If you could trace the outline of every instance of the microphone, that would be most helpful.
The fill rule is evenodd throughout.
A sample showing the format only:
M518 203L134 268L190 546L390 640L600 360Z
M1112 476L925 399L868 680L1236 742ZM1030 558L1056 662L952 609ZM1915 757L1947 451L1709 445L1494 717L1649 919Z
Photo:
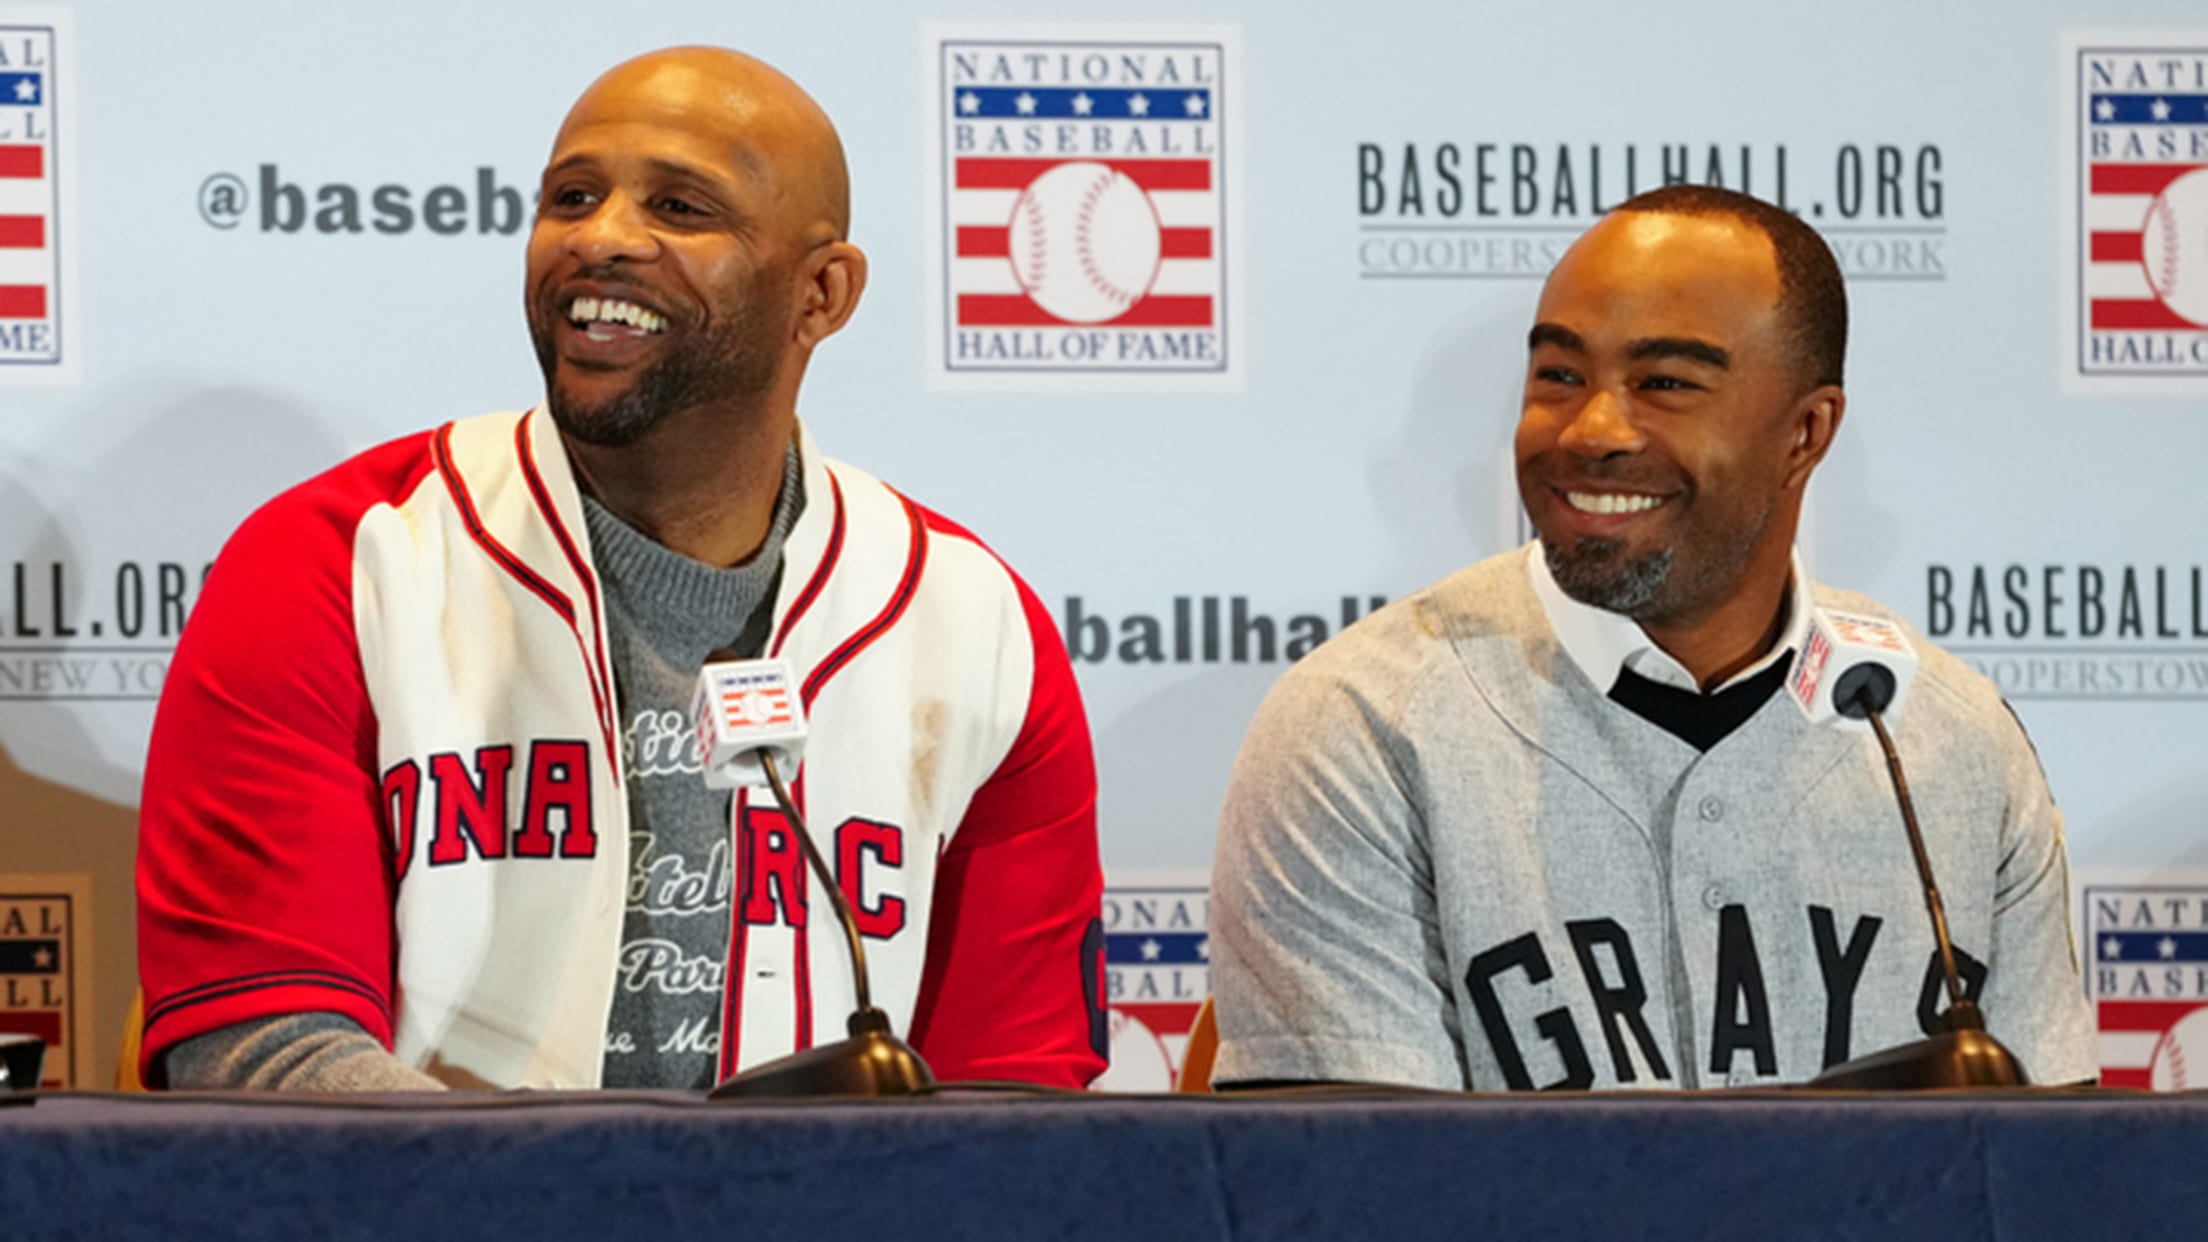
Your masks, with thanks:
M1872 709L1898 719L1918 664L1915 652L1897 626L1881 618L1813 608L1808 636L1787 682L1788 689L1812 723L1830 723L1854 732L1872 732L1867 711L1855 705L1865 695Z
M32 1103L40 1086L46 1044L40 1037L28 1034L0 1033L0 1105Z
M1913 855L1942 968L1949 1003L1940 1034L1845 1062L1802 1084L1811 1090L1897 1090L2010 1087L2028 1084L2017 1058L1986 1031L1981 1011L1964 993L1945 914L1899 756L1886 725L1886 715L1898 716L1917 667L1917 656L1898 626L1881 618L1815 608L1804 648L1787 683L1791 694L1810 721L1874 734L1882 750Z
M692 722L699 741L706 787L717 789L770 786L765 771L767 764L795 773L801 760L807 732L802 705L792 688L793 674L786 660L722 658L724 652L714 652L700 670L692 708Z
M767 787L788 821L813 874L831 901L843 929L858 1004L847 1023L850 1038L806 1049L739 1073L710 1090L709 1099L911 1095L935 1085L935 1076L922 1058L894 1034L887 1015L872 1004L862 939L852 908L818 850L784 782L783 769L796 773L807 733L802 703L788 662L778 659L742 659L725 650L712 653L701 669L693 702L693 721L700 745L705 782L710 788Z

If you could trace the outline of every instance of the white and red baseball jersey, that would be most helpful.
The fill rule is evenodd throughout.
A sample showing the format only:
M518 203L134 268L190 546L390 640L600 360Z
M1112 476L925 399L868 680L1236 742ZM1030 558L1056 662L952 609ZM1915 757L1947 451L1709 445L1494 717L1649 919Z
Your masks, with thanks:
M598 1084L629 870L628 812L603 609L577 490L554 426L543 409L466 420L373 449L268 503L242 526L220 556L170 668L147 762L138 877L146 1068L177 1042L241 1021L308 1010L346 1014L409 1063L457 1084L581 1088ZM875 1000L945 1079L999 1076L1078 1086L1105 1064L1100 892L1091 743L1068 658L1044 607L973 535L800 439L807 505L787 540L769 650L794 668L813 728L794 793L866 934ZM749 790L733 800L734 892L720 1047L724 1074L842 1035L854 994L840 933L781 814Z

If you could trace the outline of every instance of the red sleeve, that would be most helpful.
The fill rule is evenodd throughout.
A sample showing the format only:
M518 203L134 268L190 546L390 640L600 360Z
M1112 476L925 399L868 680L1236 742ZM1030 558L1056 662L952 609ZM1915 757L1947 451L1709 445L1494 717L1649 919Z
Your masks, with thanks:
M168 670L152 733L142 797L137 874L140 975L147 1009L140 1073L157 1085L162 1053L180 1041L242 1021L309 1010L342 1013L389 1046L392 1036L394 859L380 808L376 729L354 637L352 597L353 536L362 515L376 503L401 498L428 469L423 436L381 447L272 501L246 521L218 557Z
M939 865L925 968L912 1025L913 1042L941 1080L1014 1079L1061 1087L1082 1087L1105 1069L1108 1045L1103 990L1102 876L1096 831L1095 766L1088 728L1070 662L1046 608L1015 576L1034 650L1034 682L1023 727L1004 760L972 800Z

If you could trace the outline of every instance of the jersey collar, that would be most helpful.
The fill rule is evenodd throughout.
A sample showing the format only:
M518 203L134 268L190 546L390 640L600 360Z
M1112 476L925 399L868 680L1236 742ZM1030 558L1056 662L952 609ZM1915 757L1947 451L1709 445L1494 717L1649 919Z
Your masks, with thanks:
M1524 556L1531 585L1562 648L1600 692L1608 693L1624 668L1662 684L1700 692L1694 677L1679 663L1655 645L1638 623L1622 615L1584 604L1567 596L1553 578L1538 538L1527 545ZM1800 649L1809 626L1812 601L1798 546L1790 554L1790 589L1786 598L1787 618L1775 643L1757 659L1709 692L1716 693L1758 674Z

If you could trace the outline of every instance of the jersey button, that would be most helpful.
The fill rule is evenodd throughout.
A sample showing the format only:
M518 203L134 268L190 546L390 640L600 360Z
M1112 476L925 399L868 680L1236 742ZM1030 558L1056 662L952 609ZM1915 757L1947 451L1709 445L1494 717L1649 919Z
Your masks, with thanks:
M1714 911L1722 909L1728 902L1728 894L1722 885L1713 884L1705 888L1701 896L1702 902L1707 909Z
M1703 821L1714 824L1723 818L1725 808L1722 800L1716 796L1712 795L1702 798L1698 806L1698 814Z

